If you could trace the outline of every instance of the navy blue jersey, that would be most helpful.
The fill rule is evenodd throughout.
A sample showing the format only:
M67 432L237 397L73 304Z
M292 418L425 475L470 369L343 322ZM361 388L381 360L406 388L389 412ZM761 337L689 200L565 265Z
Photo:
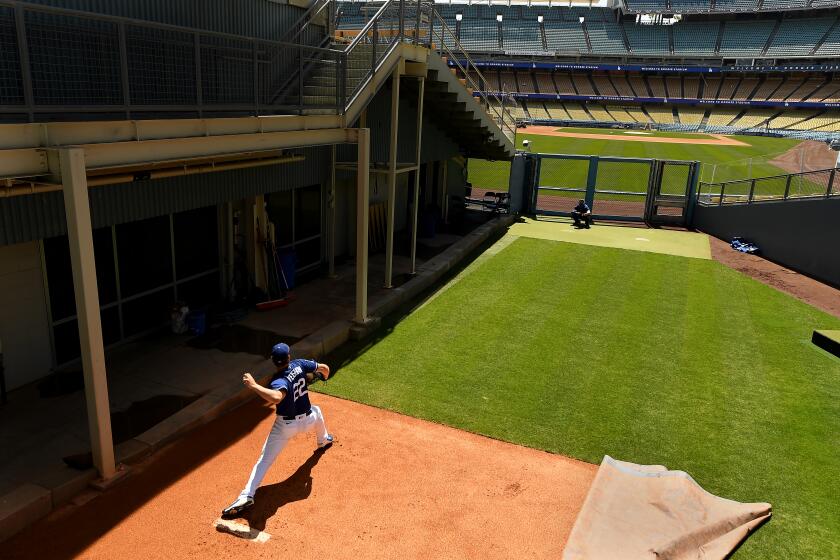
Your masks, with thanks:
M590 211L590 209L586 203L580 203L573 209L576 211L581 213L585 213Z
M273 376L269 386L274 390L285 389L286 397L276 405L276 414L284 416L294 416L308 413L311 407L306 382L306 374L315 372L318 364L313 360L295 359L290 362L286 369L279 371Z

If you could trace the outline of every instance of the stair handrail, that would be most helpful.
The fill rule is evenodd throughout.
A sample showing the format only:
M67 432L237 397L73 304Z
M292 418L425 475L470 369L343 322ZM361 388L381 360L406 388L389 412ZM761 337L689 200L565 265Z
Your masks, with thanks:
M435 23L439 24L441 31L438 36L440 45L438 49L442 55L444 49L449 56L447 57L462 73L470 86L486 104L486 107L494 113L497 119L497 123L505 136L514 141L516 133L516 126L515 119L505 105L504 101L494 92L485 92L476 84L468 70L475 72L480 81L487 82L480 70L466 51L455 34L431 4L430 7L432 15L430 26L430 46L434 47L434 31ZM466 69L444 40L444 32L447 32L466 64Z

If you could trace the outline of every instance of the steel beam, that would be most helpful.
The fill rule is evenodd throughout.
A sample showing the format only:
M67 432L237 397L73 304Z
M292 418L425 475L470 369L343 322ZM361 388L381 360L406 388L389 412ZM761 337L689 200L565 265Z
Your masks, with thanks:
M410 274L416 274L416 259L418 231L419 198L420 182L421 149L422 145L422 123L424 107L424 101L425 79L421 77L419 81L416 140L415 162L417 167L414 173L414 183L411 238L411 263Z
M391 109L388 180L386 230L385 261L385 275L384 288L392 288L394 232L395 226L396 179L398 132L399 125L398 120L399 112L400 76L399 68L396 68L392 74Z
M368 250L369 196L370 129L364 128L356 130L358 162L357 170L356 201L357 210L356 223L356 302L355 321L363 325L367 319Z
M336 278L335 269L336 228L336 144L331 147L331 169L329 190L327 196L327 207L329 216L328 223L327 255L328 267L328 274L330 278Z
M60 173L63 186L68 235L77 312L89 430L94 464L103 480L108 480L116 474L103 340L93 243L92 228L85 165L85 154L82 149L68 148L59 151Z

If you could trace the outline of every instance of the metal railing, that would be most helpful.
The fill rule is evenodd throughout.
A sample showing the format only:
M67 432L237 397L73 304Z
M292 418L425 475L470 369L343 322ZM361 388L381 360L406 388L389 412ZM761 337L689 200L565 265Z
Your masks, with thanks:
M468 87L477 95L488 113L506 137L515 143L516 127L516 119L507 106L511 104L515 105L515 101L511 98L494 92L484 92L481 84L488 83L482 73L460 42L455 33L446 23L434 8L433 4L429 4L430 16L430 47L440 56L449 60L465 79Z
M700 205L713 205L748 204L770 201L809 198L825 198L840 196L840 183L836 179L838 168L828 169L798 173L711 183L703 182L699 183L697 200Z
M163 118L287 114L316 109L343 115L401 42L425 46L457 62L469 87L478 90L482 75L429 0L389 0L371 5L370 16L360 31L346 44L337 43L334 31L337 13L335 0L316 0L287 30L280 41L205 30L11 0L0 0L0 42L6 47L0 55L0 119L13 122L63 120L97 114L97 118ZM513 138L516 125L499 94L480 94L480 101L506 135Z

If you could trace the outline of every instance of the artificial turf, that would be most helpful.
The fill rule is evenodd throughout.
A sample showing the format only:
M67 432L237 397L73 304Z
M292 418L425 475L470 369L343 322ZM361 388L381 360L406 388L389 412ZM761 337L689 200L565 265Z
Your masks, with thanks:
M625 460L685 470L710 492L740 501L769 501L774 507L773 520L747 541L736 558L840 558L840 512L837 476L840 471L840 361L809 344L812 329L840 329L840 321L714 261L550 241L520 238L400 322L380 341L343 366L325 389L328 393L462 428L489 436L598 463L605 454Z

